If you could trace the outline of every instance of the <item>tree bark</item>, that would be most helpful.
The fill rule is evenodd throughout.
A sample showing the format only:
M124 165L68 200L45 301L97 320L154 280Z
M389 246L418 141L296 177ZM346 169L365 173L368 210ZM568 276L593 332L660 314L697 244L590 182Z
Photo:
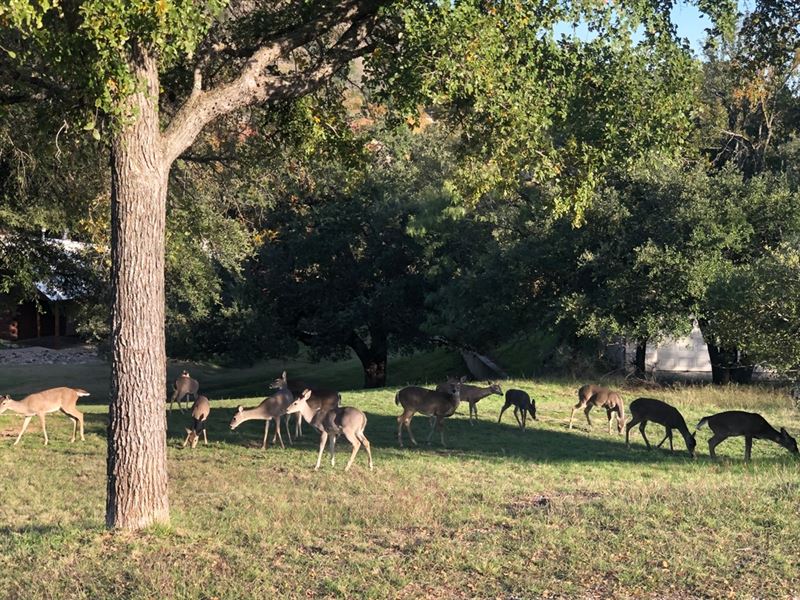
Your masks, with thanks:
M157 63L141 49L132 59L133 71L144 87L126 101L133 120L115 136L112 146L112 274L113 296L112 323L112 374L108 437L106 525L110 528L137 529L156 523L169 523L168 483L166 453L166 423L164 382L166 369L164 322L165 301L164 282L166 199L169 167L164 155L157 110L159 87Z
M365 343L357 333L352 332L348 344L355 352L362 364L364 372L364 387L369 389L385 387L386 383L388 356L388 341L385 334L378 330L370 329L370 344Z
M634 375L638 378L646 378L646 360L647 338L637 340L634 364Z

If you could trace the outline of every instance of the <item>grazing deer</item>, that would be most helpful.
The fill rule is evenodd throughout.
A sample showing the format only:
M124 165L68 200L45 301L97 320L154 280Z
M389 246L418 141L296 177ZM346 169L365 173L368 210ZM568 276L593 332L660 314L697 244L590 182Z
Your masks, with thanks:
M577 410L583 409L590 429L592 425L589 415L589 413L594 406L605 408L607 413L609 430L609 434L611 434L612 428L612 416L616 411L618 434L622 434L625 422L624 404L619 394L603 387L592 385L583 385L578 392L579 402L573 407L570 418L569 429L572 429L574 415Z
M373 467L370 444L364 433L367 423L367 416L360 410L353 407L344 407L336 406L325 412L317 411L308 404L308 400L313 396L312 390L306 389L287 409L287 414L297 413L316 430L320 432L320 445L315 470L319 469L326 441L329 443L329 450L331 458L331 466L335 466L335 445L337 437L343 434L352 445L353 449L345 471L350 469L359 449L363 445L368 455L370 471Z
M443 421L454 414L460 402L460 396L461 380L451 385L451 392L444 392L413 386L407 387L398 391L395 398L395 403L404 408L403 412L398 418L398 440L400 447L403 447L402 438L402 429L404 425L413 444L418 445L409 426L416 411L435 418L435 427L431 428L427 441L431 441L435 429L439 430L442 444L444 447Z
M320 411L325 412L340 405L341 397L338 391L333 390L318 388L306 385L300 388L301 381L289 381L289 388L295 398L298 397L307 389L311 389L311 395L307 400L308 405L316 412ZM302 427L303 418L300 412L296 413L295 438L303 436Z
M508 389L505 395L505 402L500 412L498 423L500 423L504 412L509 407L514 406L514 415L520 428L525 430L527 414L530 414L533 420L536 420L536 407L535 403L525 391L516 389ZM517 413L521 411L522 421Z
M465 384L460 380L449 377L445 383L441 383L436 387L436 391L444 393L451 393L452 387L455 383L462 383L460 388L461 402L469 402L469 422L473 426L473 414L476 421L478 420L477 407L477 402L486 397L493 394L502 396L503 392L499 384L489 382L488 388Z
M205 446L207 445L206 422L210 412L210 404L208 398L203 395L199 395L195 401L191 409L192 419L192 424L191 428L186 428L187 436L183 444L185 448L187 444L191 444L191 448L195 448L199 439L200 432L202 432Z
M703 417L697 426L698 430L707 424L714 434L709 441L709 452L712 459L716 459L715 450L716 446L729 437L740 436L745 436L745 461L750 461L752 444L753 439L763 439L770 440L780 445L793 454L798 455L798 447L795 439L791 437L785 429L775 430L760 414L741 411L726 411L710 416Z
M169 410L172 410L173 402L177 400L180 411L184 410L181 405L181 401L187 398L187 406L189 400L195 401L199 387L198 381L190 377L188 371L183 370L181 374L175 381L173 385L174 391L170 401Z
M256 407L252 409L245 409L239 405L230 424L230 430L235 430L241 423L251 420L266 420L262 449L267 449L267 442L270 423L273 419L276 423L276 432L273 438L274 444L276 436L282 448L285 448L280 430L280 425L287 408L293 401L293 397L286 384L286 371L282 376L274 381L271 387L276 387L280 390L275 394L266 398ZM290 434L287 424L287 434ZM291 435L289 439L291 444Z
M0 399L0 415L8 410L24 416L22 427L13 445L17 445L33 417L38 416L40 420L44 439L44 445L48 445L49 441L46 429L45 420L46 414L60 410L73 421L73 430L71 442L75 441L77 427L80 425L80 439L84 442L84 414L77 410L76 403L80 397L90 396L89 392L82 389L63 387L57 387L32 394L19 401L12 400L7 394Z
M629 439L630 430L637 424L648 449L651 447L645 433L646 424L650 421L664 426L666 431L665 436L656 447L660 448L667 439L669 439L670 451L674 451L672 430L677 429L683 437L690 457L694 458L694 452L696 445L695 435L690 433L684 418L676 408L660 400L647 398L638 398L629 405L629 410L632 416L626 427L626 445L630 446Z

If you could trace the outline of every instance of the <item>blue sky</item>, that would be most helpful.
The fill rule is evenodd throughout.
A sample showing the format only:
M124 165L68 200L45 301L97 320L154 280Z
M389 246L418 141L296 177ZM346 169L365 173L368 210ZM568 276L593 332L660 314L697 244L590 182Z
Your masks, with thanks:
M705 29L710 27L710 20L706 17L693 5L688 2L679 1L672 11L672 17L677 26L679 35L689 40L691 46L696 54L700 55L705 36ZM745 12L753 7L754 0L738 0L739 12ZM580 37L584 37L589 34L585 27L579 26L575 30ZM566 33L571 33L573 28L565 23L562 27L557 27L556 31L562 31Z

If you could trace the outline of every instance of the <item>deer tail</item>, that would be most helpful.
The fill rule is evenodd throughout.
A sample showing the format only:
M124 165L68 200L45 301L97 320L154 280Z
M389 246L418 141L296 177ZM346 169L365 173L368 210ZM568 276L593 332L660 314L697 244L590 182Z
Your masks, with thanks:
M73 388L76 393L78 397L83 397L88 396L91 394L87 391L79 388Z
M707 423L710 417L708 416L707 416L702 418L699 422L696 427L698 430L704 427Z
M400 404L399 395L399 391L398 391L395 396L395 404L399 406Z

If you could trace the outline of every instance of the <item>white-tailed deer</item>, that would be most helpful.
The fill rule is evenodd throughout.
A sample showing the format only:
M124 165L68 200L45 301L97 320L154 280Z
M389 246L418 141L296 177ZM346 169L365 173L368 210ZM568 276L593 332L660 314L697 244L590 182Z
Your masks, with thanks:
M489 382L488 387L482 387L466 384L461 380L448 377L447 382L436 385L436 391L444 393L451 393L450 390L455 383L461 383L460 392L461 402L467 402L469 405L469 421L472 426L473 423L473 414L476 421L478 419L477 408L477 402L486 397L493 394L502 396L503 392L499 384Z
M798 447L795 439L791 437L783 427L779 431L773 428L760 414L741 411L726 411L710 416L703 417L697 426L698 430L707 424L714 434L709 441L709 452L712 459L716 459L715 450L716 446L729 437L740 436L745 436L745 452L744 457L747 462L751 459L752 439L761 439L770 440L785 448L792 454L798 455Z
M287 414L299 413L306 422L319 432L321 436L318 457L314 470L319 469L326 441L328 442L331 459L331 465L335 467L335 445L338 435L344 435L353 447L350 458L346 466L345 471L350 469L359 449L363 445L368 455L370 471L373 467L370 444L364 433L367 423L366 415L359 409L352 407L335 407L325 412L317 412L307 403L314 393L310 390L305 390L287 409Z
M632 417L626 426L626 445L630 446L629 437L630 430L637 424L648 449L652 448L645 434L646 424L650 421L665 426L665 436L656 447L660 448L667 439L669 439L670 451L674 451L672 430L677 429L683 437L690 456L694 458L694 452L696 445L695 435L690 433L684 418L676 408L660 400L647 398L638 398L628 406Z
M573 407L570 418L569 429L572 429L574 415L577 410L583 409L585 414L588 425L592 426L589 413L594 406L605 408L608 419L609 434L611 434L612 428L612 416L616 412L618 433L622 434L625 422L624 404L622 399L619 394L603 387L592 385L584 385L579 389L578 394L579 402Z
M325 412L340 405L341 396L338 392L334 390L318 388L307 385L300 385L304 383L300 381L289 380L289 388L295 398L297 398L307 389L311 390L311 394L307 401L308 405L316 412L320 411ZM302 428L303 416L300 412L296 413L295 436L297 439L303 435Z
M251 420L266 420L262 449L266 449L269 429L271 420L276 421L276 434L275 434L282 448L285 448L280 430L280 425L287 408L293 401L293 397L286 384L286 373L284 372L281 378L276 379L271 386L280 389L277 393L264 399L258 406L252 409L245 409L239 405L230 424L231 430L235 430L241 423ZM288 416L287 419L286 434L290 433L288 429ZM291 435L289 439L291 444Z
M84 420L83 415L75 406L80 397L90 396L89 392L84 390L65 387L57 387L32 394L19 401L12 400L9 395L3 396L0 400L0 415L8 410L24 416L23 425L13 445L17 445L33 417L38 416L40 420L44 439L44 446L49 443L45 422L45 415L60 410L73 421L73 430L71 442L75 441L77 427L80 426L80 438L84 442Z
M520 428L524 431L526 424L526 418L529 413L533 420L536 420L536 407L535 403L525 391L516 389L508 389L505 395L505 402L500 412L498 423L500 423L504 412L509 407L514 406L514 415ZM518 412L521 412L522 421L518 415Z
M443 421L454 414L460 402L460 395L461 381L452 384L450 393L427 389L415 386L406 387L398 391L395 398L395 403L404 408L403 412L398 418L398 440L400 447L403 447L402 438L402 428L405 427L413 444L418 445L411 430L410 422L416 412L435 418L435 428L440 431L442 445L445 445L443 430ZM427 439L428 443L433 438L434 427L433 426Z
M181 374L175 381L173 385L174 390L170 400L169 409L171 412L173 403L177 400L180 411L184 410L180 403L186 398L187 403L196 399L199 388L198 381L190 377L188 371L184 370Z
M210 413L210 404L207 396L199 395L195 401L191 409L192 419L192 424L191 428L186 428L187 436L183 444L185 448L187 444L191 444L191 448L195 448L198 442L201 431L206 446L208 444L207 440L206 425L207 419Z

